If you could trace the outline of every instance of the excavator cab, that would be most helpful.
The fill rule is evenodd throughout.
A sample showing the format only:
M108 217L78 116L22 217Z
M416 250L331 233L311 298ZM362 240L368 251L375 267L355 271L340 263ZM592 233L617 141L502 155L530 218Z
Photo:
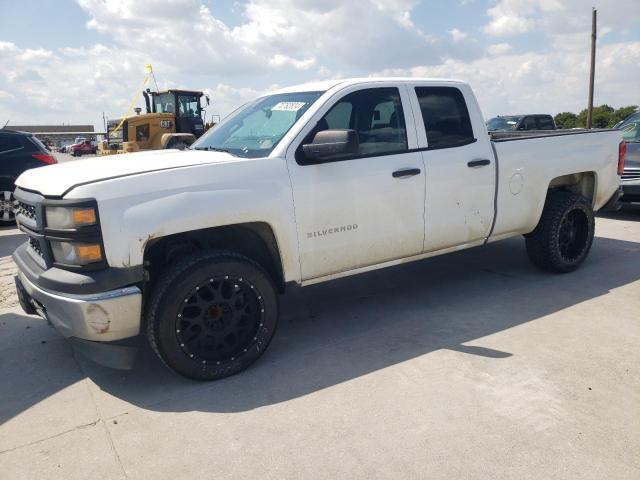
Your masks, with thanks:
M203 92L196 91L176 90L170 90L163 92L153 92L146 90L145 101L150 95L150 100L147 104L147 113L171 113L175 115L176 129L176 133L192 134L198 139L204 132L203 109L200 98L204 96ZM205 96L208 106L209 102L208 96Z

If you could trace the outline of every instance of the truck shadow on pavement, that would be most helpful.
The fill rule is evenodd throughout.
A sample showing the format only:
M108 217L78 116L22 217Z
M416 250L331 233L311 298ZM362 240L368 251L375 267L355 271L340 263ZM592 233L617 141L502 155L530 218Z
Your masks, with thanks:
M117 371L104 368L72 355L69 345L41 320L23 315L7 314L1 316L0 380L1 390L0 421L3 422L88 376L97 387L92 396L101 415L109 419L137 407L157 411L241 412L294 399L442 349L483 357L492 362L506 361L513 353L499 349L500 339L483 346L488 336L543 317L603 295L640 279L640 243L597 237L590 257L582 268L572 274L556 275L538 271L528 263L522 239L513 239L486 246L306 288L282 299L282 316L276 337L263 357L253 366L239 375L212 383L189 381L167 370L145 344L132 371Z
M597 214L598 217L627 221L640 221L640 204L624 204L619 211L599 212Z
M10 227L8 228L0 228L0 238L3 240L0 243L0 257L10 256L15 250L19 246L26 241L27 238L25 234L20 233L8 235L2 235L3 230L10 230L16 232L15 227Z

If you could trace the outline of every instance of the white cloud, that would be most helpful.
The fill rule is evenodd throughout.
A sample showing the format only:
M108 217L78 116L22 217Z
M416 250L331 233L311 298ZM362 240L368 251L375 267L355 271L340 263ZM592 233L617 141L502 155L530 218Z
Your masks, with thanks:
M483 27L492 40L475 35L482 27L453 28L438 35L426 30L413 13L420 0L362 0L354 3L341 0L247 0L234 4L240 21L236 26L222 21L215 6L207 7L202 0L76 0L88 15L87 28L102 32L103 44L58 49L30 48L0 39L0 112L16 123L74 122L101 125L102 110L110 117L121 116L141 84L145 64L152 63L161 89L175 87L206 90L213 101L208 113L226 113L272 86L299 83L316 79L367 75L377 71L459 77L471 81L490 112L523 111L539 103L554 112L556 103L565 109L578 110L584 103L591 8L581 0L496 0L488 10L488 23ZM597 100L614 104L640 103L634 80L640 75L636 43L622 43L621 36L640 27L638 0L594 0L599 10L601 40L598 51ZM517 45L520 53L527 45L501 38L522 33L536 33L530 52L514 55L510 45Z
M468 38L468 34L456 28L454 28L448 32L451 36L454 43L457 43Z
M563 111L579 111L586 106L588 83L588 51L555 51L544 53L531 52L519 55L507 55L483 58L468 62L450 60L434 66L417 66L410 69L398 69L380 72L384 74L403 75L462 79L469 82L478 96L480 104L486 116L520 113L530 111L556 113ZM640 64L640 42L607 44L600 48L596 76L596 104L607 103L613 106L640 104L640 92L637 88L638 68Z
M510 44L506 43L501 43L497 44L493 44L491 45L487 48L487 52L491 55L495 56L499 56L504 55L508 53L512 50L512 46Z
M640 24L640 7L637 0L598 0L588 3L583 0L499 0L495 5L486 11L491 20L483 27L486 34L497 36L512 36L533 31L538 31L553 35L562 35L590 31L592 4L598 11L599 24L602 29L612 29L619 30L628 26Z

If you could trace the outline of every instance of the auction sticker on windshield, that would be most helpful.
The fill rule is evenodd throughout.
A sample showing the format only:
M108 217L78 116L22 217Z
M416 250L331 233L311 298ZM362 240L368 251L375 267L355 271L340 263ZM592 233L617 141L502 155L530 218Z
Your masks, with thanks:
M280 102L270 109L273 111L298 111L307 104L304 102Z

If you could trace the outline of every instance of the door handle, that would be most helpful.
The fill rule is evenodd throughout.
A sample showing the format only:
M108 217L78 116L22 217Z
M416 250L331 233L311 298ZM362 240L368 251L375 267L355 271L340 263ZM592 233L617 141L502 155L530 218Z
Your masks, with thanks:
M421 170L418 168L412 168L410 169L405 169L394 171L392 175L395 178L403 178L412 176L417 175L421 173Z
M490 160L486 159L477 159L470 161L467 163L468 167L472 168L485 166L491 164Z

